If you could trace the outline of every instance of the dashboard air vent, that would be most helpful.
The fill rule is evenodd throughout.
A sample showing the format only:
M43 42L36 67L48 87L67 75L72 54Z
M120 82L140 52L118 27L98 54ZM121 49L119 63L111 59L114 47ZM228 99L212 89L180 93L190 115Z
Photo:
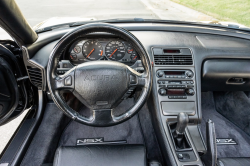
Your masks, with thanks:
M193 63L192 55L186 55L178 54L180 55L176 54L178 55L154 55L154 60L156 65L192 65Z
M31 67L29 66L27 66L27 67L29 74L30 80L32 84L39 88L42 88L42 73L40 69Z

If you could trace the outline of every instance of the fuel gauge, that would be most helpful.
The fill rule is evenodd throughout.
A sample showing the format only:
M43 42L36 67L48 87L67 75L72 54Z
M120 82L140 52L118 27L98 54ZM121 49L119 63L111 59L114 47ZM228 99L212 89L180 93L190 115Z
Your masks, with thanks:
M75 54L70 54L70 60L76 60L77 59L77 55Z

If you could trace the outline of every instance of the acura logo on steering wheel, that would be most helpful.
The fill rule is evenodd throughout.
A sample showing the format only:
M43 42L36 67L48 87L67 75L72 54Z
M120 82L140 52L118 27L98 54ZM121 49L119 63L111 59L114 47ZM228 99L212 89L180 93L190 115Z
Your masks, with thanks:
M105 81L114 80L118 80L118 77L115 75L109 76L111 75L91 75L93 76L86 75L84 79L84 81L91 81L100 80Z

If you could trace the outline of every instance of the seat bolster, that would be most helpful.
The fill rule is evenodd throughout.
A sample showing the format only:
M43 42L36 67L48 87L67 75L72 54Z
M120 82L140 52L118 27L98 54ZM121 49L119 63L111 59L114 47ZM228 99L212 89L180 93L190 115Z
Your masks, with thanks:
M87 145L85 146L77 146L59 147L56 152L54 159L54 166L75 166L79 165L84 166L95 166L99 165L106 166L122 166L126 165L133 166L146 166L146 151L144 146L142 145Z
M160 163L157 161L150 161L148 165L151 166L162 166L161 163Z

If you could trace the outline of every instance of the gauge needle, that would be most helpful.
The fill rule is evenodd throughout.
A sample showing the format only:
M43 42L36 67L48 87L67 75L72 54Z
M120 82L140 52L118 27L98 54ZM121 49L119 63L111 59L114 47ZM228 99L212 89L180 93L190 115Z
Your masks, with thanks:
M102 49L100 55L102 56L103 55L103 51Z
M113 53L108 57L111 58L113 54L118 50L116 48Z
M136 55L133 60L134 60L138 57Z
M132 52L134 50L132 49L130 50L128 50L128 52Z
M93 48L86 58L88 58L92 53L95 49Z
M75 52L77 52L79 51L75 48L74 47Z

